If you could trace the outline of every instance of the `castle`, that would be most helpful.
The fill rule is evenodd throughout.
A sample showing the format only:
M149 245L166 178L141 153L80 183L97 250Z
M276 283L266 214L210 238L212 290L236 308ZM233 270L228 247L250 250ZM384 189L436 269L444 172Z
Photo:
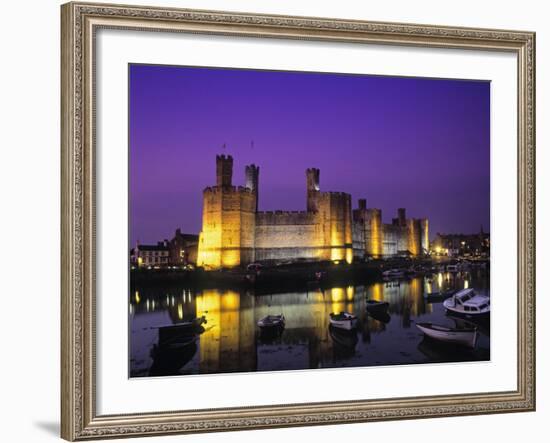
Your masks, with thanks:
M233 161L232 156L218 155L216 159L216 185L203 189L203 215L202 230L199 237L197 264L208 269L238 266L260 261L326 260L351 263L355 259L391 257L400 254L419 256L428 251L428 219L407 219L404 208L398 209L398 216L389 224L382 223L382 214L380 209L367 208L366 199L360 199L358 208L352 210L351 195L343 192L324 192L320 190L320 169L312 168L306 170L306 211L259 211L259 167L253 164L245 167L245 186L232 185Z

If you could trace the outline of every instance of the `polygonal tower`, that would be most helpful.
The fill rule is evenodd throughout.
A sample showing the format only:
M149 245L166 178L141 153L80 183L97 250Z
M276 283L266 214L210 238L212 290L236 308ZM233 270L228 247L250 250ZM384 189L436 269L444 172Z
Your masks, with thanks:
M245 187L232 185L232 176L233 160L231 156L220 155L216 157L216 186L206 187L203 192L203 219L198 248L198 265L211 269L228 268L238 266L242 263L247 263L254 260L254 239L256 204L256 200L252 189Z
M255 204L254 211L257 212L258 208L259 186L259 166L253 164L245 166L245 187L251 190L255 197Z
M231 155L226 156L224 155L216 155L216 185L223 187L230 187L232 184L233 159Z
M307 202L307 212L316 212L318 209L318 200L320 188L320 170L316 168L309 168L306 170Z

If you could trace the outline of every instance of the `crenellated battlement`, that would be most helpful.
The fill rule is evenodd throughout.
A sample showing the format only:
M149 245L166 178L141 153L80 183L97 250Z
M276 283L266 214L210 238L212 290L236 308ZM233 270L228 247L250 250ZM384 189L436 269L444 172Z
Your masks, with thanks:
M253 194L253 190L250 189L244 186L237 186L234 185L230 186L209 186L204 188L203 193L238 193Z
M273 210L271 211L258 211L259 216L260 215L267 214L308 214L308 212L306 211L283 210Z
M228 187L232 185L233 160L232 156L228 155L216 155L216 182L217 186L221 186Z
M324 191L320 193L323 194L335 197L347 197L351 198L351 196L349 193L337 191Z

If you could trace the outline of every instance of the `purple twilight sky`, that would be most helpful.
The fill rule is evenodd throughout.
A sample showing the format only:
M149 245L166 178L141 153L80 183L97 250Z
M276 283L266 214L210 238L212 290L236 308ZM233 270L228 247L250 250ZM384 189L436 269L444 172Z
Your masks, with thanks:
M355 208L358 198L366 198L368 207L381 208L383 220L389 223L399 207L406 207L408 217L429 217L431 238L437 233L478 232L481 224L488 233L490 216L490 82L416 78L162 66L130 65L129 115L130 171L130 242L150 243L171 237L178 226L183 232L198 234L201 228L202 189L215 183L215 156L220 153L231 154L234 159L233 184L244 185L244 166L253 162L260 166L259 210L305 210L305 170L309 167L319 167L321 190L350 192Z

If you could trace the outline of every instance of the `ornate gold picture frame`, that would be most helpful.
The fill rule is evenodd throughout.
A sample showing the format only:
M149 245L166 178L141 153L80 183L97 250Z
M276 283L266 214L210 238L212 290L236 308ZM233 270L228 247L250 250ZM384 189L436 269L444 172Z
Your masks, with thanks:
M260 15L256 14L83 3L73 2L61 7L62 142L61 213L62 263L61 344L61 435L69 441L89 439L282 427L511 412L535 410L535 34L530 32L371 22L334 19ZM96 411L96 357L95 266L96 249L95 88L95 34L101 28L124 30L166 32L371 44L379 44L431 48L470 49L514 53L517 57L517 106L518 124L517 145L518 221L517 354L517 389L510 391L467 394L317 403L282 404L275 406L243 407L143 413L138 414L98 415Z

